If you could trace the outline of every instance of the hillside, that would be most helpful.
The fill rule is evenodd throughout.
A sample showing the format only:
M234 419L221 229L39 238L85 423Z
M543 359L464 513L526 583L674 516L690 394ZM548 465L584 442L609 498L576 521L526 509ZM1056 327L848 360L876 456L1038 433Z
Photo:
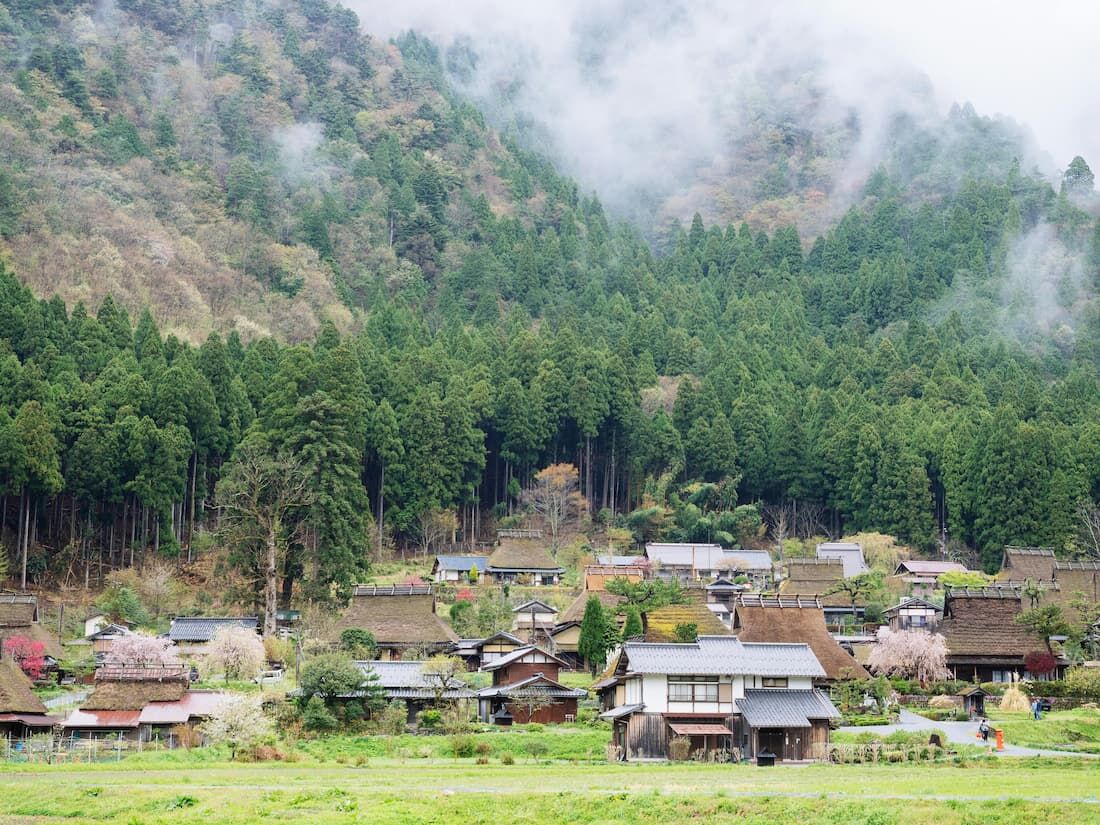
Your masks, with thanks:
M873 169L848 209L817 237L780 221L772 231L707 222L698 213L655 254L637 229L617 222L544 159L500 138L447 86L436 48L413 34L383 45L360 33L353 15L323 2L249 4L240 12L211 1L174 5L125 0L116 6L8 2L0 15L6 71L0 78L0 230L6 246L0 284L0 532L15 581L74 583L156 556L192 556L221 541L248 582L259 580L255 539L233 540L217 513L254 463L278 483L299 478L306 492L288 515L277 574L283 594L337 600L393 545L433 546L443 535L469 547L501 525L529 522L529 491L540 468L571 462L587 522L637 539L748 541L782 521L797 536L874 530L994 568L1005 543L1054 546L1063 557L1100 553L1086 525L1100 508L1099 237L1092 171L1076 158L1057 187L1011 158L1012 134L963 107L952 114L965 140L901 130L914 154Z

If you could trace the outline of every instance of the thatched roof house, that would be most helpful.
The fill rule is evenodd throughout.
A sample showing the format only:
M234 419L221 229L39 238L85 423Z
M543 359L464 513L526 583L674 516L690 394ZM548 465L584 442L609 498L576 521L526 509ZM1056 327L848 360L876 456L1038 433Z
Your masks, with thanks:
M1065 562L1057 561L1054 566L1054 580L1057 588L1044 593L1043 602L1053 601L1061 606L1066 619L1072 623L1081 624L1084 619L1074 604L1083 601L1087 604L1095 605L1100 604L1100 561L1087 561Z
M181 699L189 686L189 669L184 665L164 665L160 666L103 666L96 672L95 689L80 708L86 711L141 711L149 702L173 702Z
M39 623L40 619L39 605L37 597L30 594L8 593L0 593L0 636L7 638L18 636L42 643L46 654L56 659L61 657L62 653L58 640L46 627Z
M517 581L522 577L531 579L531 583L537 585L552 585L557 584L564 569L553 556L540 537L516 537L502 536L498 547L488 558L487 571L494 581L500 583Z
M733 631L742 642L757 643L803 643L809 646L824 669L827 680L851 678L866 678L870 675L827 631L822 603L816 598L793 598L744 594L734 602Z
M694 602L683 604L670 605L642 613L642 619L645 642L690 642L694 639L682 638L677 633L678 627L694 625L697 636L729 636L730 631L715 614L705 604Z
M788 561L788 577L782 583L779 589L780 595L816 597L820 600L823 607L830 608L852 607L850 600L845 593L829 593L845 576L844 561L838 558L801 558Z
M417 650L428 654L448 649L459 639L455 632L439 618L435 611L435 596L430 585L402 585L384 586L360 585L355 588L349 605L335 627L337 633L349 628L363 629L372 632L380 651L379 659L400 659L406 650Z
M1029 653L1047 650L1046 641L1031 630L1017 623L1016 619L1026 608L1019 589L1012 587L987 587L983 588L946 588L944 616L938 631L944 636L948 650L947 663L956 678L968 681L1009 681L1014 677L1023 678L1026 674L1024 659ZM1062 661L1058 670L1065 669Z
M1006 546L1003 557L1001 577L1015 581L1023 581L1027 579L1044 580L1050 580L1054 578L1054 573L1056 560L1054 551L1048 548Z
M0 737L7 735L19 738L52 726L56 721L47 714L47 709L31 689L31 682L14 660L6 658L0 661Z

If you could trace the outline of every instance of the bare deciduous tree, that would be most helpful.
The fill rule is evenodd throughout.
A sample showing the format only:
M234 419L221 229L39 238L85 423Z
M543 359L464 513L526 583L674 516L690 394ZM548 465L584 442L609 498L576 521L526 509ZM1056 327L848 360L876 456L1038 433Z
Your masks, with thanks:
M253 555L263 581L264 601L263 633L266 638L275 634L279 571L283 569L288 546L297 527L292 516L310 505L313 498L306 476L298 462L291 457L271 455L258 444L246 442L236 453L233 464L217 486L217 499L220 510L220 531L225 542L239 552Z
M460 675L465 672L465 667L461 659L452 656L438 655L427 660L422 667L423 678L435 695L435 706L442 704L446 691L463 685Z
M435 546L449 538L453 540L458 524L454 510L449 509L431 508L420 515L419 522L421 551L426 554Z
M551 537L551 546L556 551L559 544L559 536L564 525L571 517L581 518L586 508L586 501L579 491L580 481L578 471L574 465L567 463L552 464L535 474L534 486L524 493L524 500L543 518Z
M1100 558L1100 508L1090 501L1081 503L1077 509L1079 545L1090 558Z

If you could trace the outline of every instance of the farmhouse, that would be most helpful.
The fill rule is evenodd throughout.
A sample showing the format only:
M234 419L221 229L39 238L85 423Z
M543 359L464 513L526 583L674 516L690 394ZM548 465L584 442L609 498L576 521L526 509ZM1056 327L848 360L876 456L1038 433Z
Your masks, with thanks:
M734 605L733 632L744 643L801 643L810 647L824 672L823 681L870 677L864 667L829 634L825 621L824 611L819 600L814 598L757 595L743 594Z
M830 720L840 716L825 694L813 687L814 680L823 678L826 673L807 644L746 644L734 637L701 637L692 643L624 643L606 678L596 684L605 711L601 716L613 722L613 742L624 760L669 758L671 741L687 739L693 758L716 759L725 756L748 758L768 752L780 760L824 759L827 753Z
M938 578L945 573L960 572L967 572L966 566L956 562L907 559L900 562L895 570L894 575L907 585L909 590L914 596L928 598L939 587Z
M350 603L334 627L336 636L344 629L355 628L370 631L374 637L379 651L378 658L385 660L400 660L407 651L427 655L448 650L458 641L457 634L436 615L435 608L436 601L431 585L393 585L389 586L359 585L354 590Z
M1061 606L1066 619L1073 624L1081 625L1090 617L1086 609L1086 615L1082 615L1081 606L1100 606L1100 562L1090 560L1069 562L1057 561L1054 566L1054 582L1058 587L1045 595L1044 602L1053 601Z
M499 546L487 560L487 571L493 582L500 584L511 583L538 585L556 585L565 571L542 541L540 531L502 531L499 535Z
M58 659L62 656L61 648L57 638L47 627L40 623L40 615L38 599L35 595L19 593L0 593L0 637L7 639L21 637L43 644L45 655Z
M979 682L1006 682L1029 677L1024 660L1028 654L1047 651L1047 642L1031 630L1016 623L1015 619L1024 609L1020 590L1015 587L993 587L980 588L946 588L944 614L939 630L944 637L948 651L946 662L956 679ZM1065 671L1066 660L1059 658L1054 677Z
M492 722L496 724L570 722L576 719L578 700L587 695L585 690L568 688L558 683L560 668L569 666L567 662L534 645L528 645L494 661L482 669L492 673L493 685L478 692L479 718L484 722Z
M839 559L843 564L843 578L850 578L868 572L869 568L864 558L862 546L858 543L846 542L824 542L816 545L816 559Z
M1048 548L1005 546L1000 577L1004 579L1021 582L1031 578L1037 581L1053 579L1056 561L1054 551Z
M712 579L727 569L722 564L733 559L734 551L727 550L719 545L706 543L655 543L646 543L645 554L651 566L652 575L661 578L677 579L685 582L690 581Z
M176 647L179 655L201 655L210 641L212 641L219 631L228 627L241 627L258 633L258 617L174 617L171 622L168 636Z
M783 596L816 598L820 603L824 613L827 626L831 629L838 629L846 624L861 621L866 606L857 602L854 609L848 596L837 589L845 577L843 560L838 558L814 558L810 559L793 559L788 562L788 577L780 585L779 594Z
M388 701L401 701L406 704L408 722L415 721L417 713L421 710L432 707L440 701L472 700L476 695L462 680L452 677L443 682L443 678L423 672L425 661L357 661L356 665L366 678L372 670L378 676ZM362 698L363 692L352 695L340 696L341 699Z
M75 738L93 738L116 737L137 741L142 738L141 715L146 706L152 703L177 703L185 696L189 682L189 669L184 665L143 665L139 666L105 666L96 671L95 688L80 709L73 711L63 724L66 734Z
M644 579L647 566L639 565L601 565L588 565L584 567L583 578L583 590L588 591L599 591L606 590L607 583L615 579L625 579L631 582L639 582Z
M432 570L432 576L436 582L468 583L479 581L481 576L486 572L488 556L437 555Z
M47 715L47 709L33 692L31 682L16 662L9 657L5 657L0 660L0 737L23 738L33 734L47 731L54 725L56 720Z
M911 597L902 600L897 604L884 612L889 622L890 629L895 631L914 630L920 630L935 632L940 624L943 614L943 609L934 603L920 598Z

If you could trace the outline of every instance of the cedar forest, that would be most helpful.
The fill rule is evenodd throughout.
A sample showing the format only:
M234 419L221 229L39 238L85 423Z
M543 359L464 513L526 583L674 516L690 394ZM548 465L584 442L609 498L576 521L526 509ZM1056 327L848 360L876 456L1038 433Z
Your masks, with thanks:
M457 536L471 542L491 517L511 514L539 468L572 461L594 520L631 529L637 539L736 541L739 522L783 502L810 508L830 532L877 530L927 550L940 541L993 569L1006 543L1051 546L1067 557L1095 551L1079 523L1100 502L1100 322L1093 298L1100 270L1100 242L1090 169L1076 158L1056 184L1021 164L1015 131L966 107L952 109L938 132L899 122L890 149L857 198L819 238L804 238L793 225L708 225L699 216L658 242L617 219L518 139L500 135L448 85L444 55L414 33L385 44L362 33L355 13L321 0L249 2L118 0L116 5L4 0L0 8L0 526L12 566L26 562L29 581L83 574L92 558L117 568L150 554L188 555L195 536L213 525L220 479L232 477L239 450L288 457L311 491L287 511L283 588L339 600L365 574L379 539L415 544L432 514L452 510ZM1037 235L1061 252L1054 302L1062 321L1047 330L1012 331L1010 299L1020 240ZM761 132L760 200L797 196L791 137Z

